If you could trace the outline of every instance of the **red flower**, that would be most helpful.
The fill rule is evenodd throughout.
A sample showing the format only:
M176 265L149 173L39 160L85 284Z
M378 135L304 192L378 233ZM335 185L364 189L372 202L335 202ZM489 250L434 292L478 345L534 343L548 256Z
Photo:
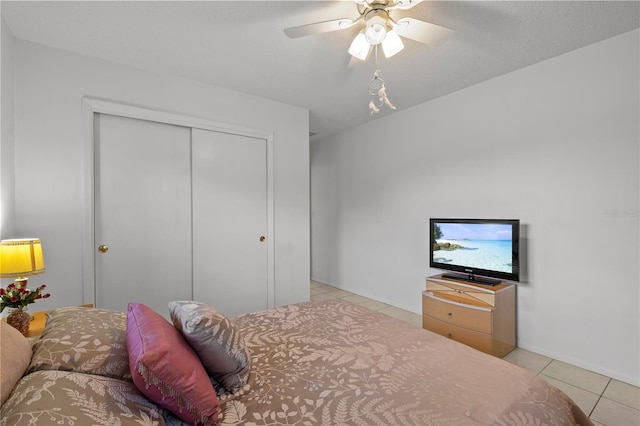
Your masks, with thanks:
M5 308L23 308L41 298L47 298L51 296L49 293L42 293L42 291L47 285L42 285L32 290L22 286L18 286L13 283L4 288L0 288L0 312L4 311Z

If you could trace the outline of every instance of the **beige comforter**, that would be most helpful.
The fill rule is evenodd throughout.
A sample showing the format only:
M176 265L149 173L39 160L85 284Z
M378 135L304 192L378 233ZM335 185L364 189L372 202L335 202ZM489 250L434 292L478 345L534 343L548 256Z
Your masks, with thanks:
M241 329L252 354L252 371L248 388L242 395L223 403L223 425L345 425L558 425L591 424L585 415L565 394L524 369L451 340L357 305L339 300L299 304L241 316L235 320Z

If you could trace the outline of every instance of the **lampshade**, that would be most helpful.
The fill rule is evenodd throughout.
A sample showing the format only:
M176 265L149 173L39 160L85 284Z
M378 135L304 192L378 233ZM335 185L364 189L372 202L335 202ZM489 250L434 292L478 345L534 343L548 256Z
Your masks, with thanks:
M385 38L382 43L382 47L385 57L389 58L401 51L405 47L399 35L393 30L387 31L387 33Z
M354 39L350 46L348 52L353 56L361 60L366 60L368 56L371 49L371 46L367 40L364 33L360 32Z
M41 241L36 238L31 238L27 239L12 239L0 241L0 278L20 278L43 273L45 270Z

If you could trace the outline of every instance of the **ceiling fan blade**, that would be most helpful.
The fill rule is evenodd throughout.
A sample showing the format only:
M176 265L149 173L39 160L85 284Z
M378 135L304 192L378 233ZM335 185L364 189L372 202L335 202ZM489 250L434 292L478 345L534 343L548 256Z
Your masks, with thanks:
M400 35L407 38L415 40L428 45L435 46L444 42L454 31L454 30L409 17L404 17L393 23L394 30Z
M420 3L423 0L396 0L395 4L395 8L406 10L411 8Z
M293 27L288 28L284 30L285 34L290 38L295 38L339 30L349 28L361 19L361 16L354 20L346 18L326 21Z

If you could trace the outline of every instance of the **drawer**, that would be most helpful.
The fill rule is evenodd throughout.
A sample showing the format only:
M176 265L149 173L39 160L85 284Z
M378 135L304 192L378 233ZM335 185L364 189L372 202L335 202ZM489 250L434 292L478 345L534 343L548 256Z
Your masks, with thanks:
M423 328L452 339L486 353L492 354L492 335L483 333L461 327L439 320L428 315L423 315Z
M481 307L491 308L495 306L495 291L479 288L475 285L468 285L458 284L448 281L439 281L427 280L426 285L426 290L435 294L444 299Z
M463 327L485 333L492 334L492 311L476 309L472 307L467 307L437 299L427 293L423 293L423 313L437 319L450 324Z

